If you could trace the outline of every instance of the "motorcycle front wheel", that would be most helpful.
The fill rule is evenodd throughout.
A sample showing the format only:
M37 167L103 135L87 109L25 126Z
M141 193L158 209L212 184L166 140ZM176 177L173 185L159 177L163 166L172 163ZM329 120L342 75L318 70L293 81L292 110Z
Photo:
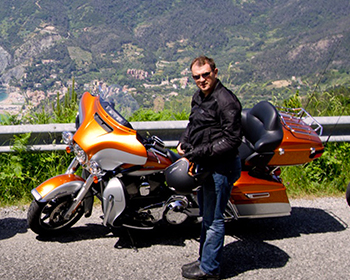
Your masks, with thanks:
M27 219L28 225L32 231L40 235L53 235L61 232L69 228L73 225L82 217L83 213L83 207L79 206L75 213L68 219L64 219L64 215L69 208L72 202L71 196L65 196L60 198L56 199L43 203L33 200L28 210Z

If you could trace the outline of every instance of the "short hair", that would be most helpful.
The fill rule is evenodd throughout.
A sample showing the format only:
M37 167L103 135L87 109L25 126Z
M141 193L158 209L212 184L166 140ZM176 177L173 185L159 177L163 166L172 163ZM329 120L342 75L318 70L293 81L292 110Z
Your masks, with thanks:
M190 66L190 69L191 71L194 64L199 64L197 65L202 66L206 64L209 64L213 72L216 68L216 65L213 59L203 55L198 57L193 60Z

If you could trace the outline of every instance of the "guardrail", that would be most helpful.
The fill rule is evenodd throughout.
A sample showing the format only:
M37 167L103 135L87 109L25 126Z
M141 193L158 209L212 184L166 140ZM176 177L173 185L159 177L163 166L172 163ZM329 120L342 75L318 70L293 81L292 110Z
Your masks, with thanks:
M64 150L67 145L61 144L62 134L63 131L75 132L75 124L71 123L67 124L18 125L0 126L0 152L11 152L12 151L13 140L16 135L30 133L29 143L31 150L41 151ZM163 140L166 146L170 148L176 147L181 134L184 130L188 122L189 121L154 121L152 122L131 122L133 128L139 132L144 138L148 135L156 135ZM315 117L316 121L323 126L323 134L320 139L324 142L350 142L350 116L336 116L334 117ZM305 122L309 121L306 117Z

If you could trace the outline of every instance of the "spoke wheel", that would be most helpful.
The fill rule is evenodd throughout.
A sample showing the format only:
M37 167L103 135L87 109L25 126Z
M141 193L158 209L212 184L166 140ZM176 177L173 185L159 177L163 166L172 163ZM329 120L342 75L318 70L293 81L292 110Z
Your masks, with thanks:
M64 216L66 212L69 208L72 202L71 196L67 196L58 199L52 200L48 202L44 203L40 203L35 200L34 199L29 208L27 218L29 227L36 233L40 235L50 235L61 232L66 229L69 228L79 220L83 214L82 205L77 210L69 219L65 219Z

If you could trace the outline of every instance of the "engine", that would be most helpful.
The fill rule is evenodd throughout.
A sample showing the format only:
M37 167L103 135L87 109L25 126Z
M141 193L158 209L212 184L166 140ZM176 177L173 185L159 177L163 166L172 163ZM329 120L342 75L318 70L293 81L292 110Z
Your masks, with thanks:
M188 215L186 213L187 207L188 209L189 204L188 200L186 196L178 195L173 195L164 203L160 203L148 206L143 208L139 210L138 214L142 216L144 220L145 220L154 224L159 222L159 221L163 220L170 224L174 225L178 225L183 223L187 219Z

